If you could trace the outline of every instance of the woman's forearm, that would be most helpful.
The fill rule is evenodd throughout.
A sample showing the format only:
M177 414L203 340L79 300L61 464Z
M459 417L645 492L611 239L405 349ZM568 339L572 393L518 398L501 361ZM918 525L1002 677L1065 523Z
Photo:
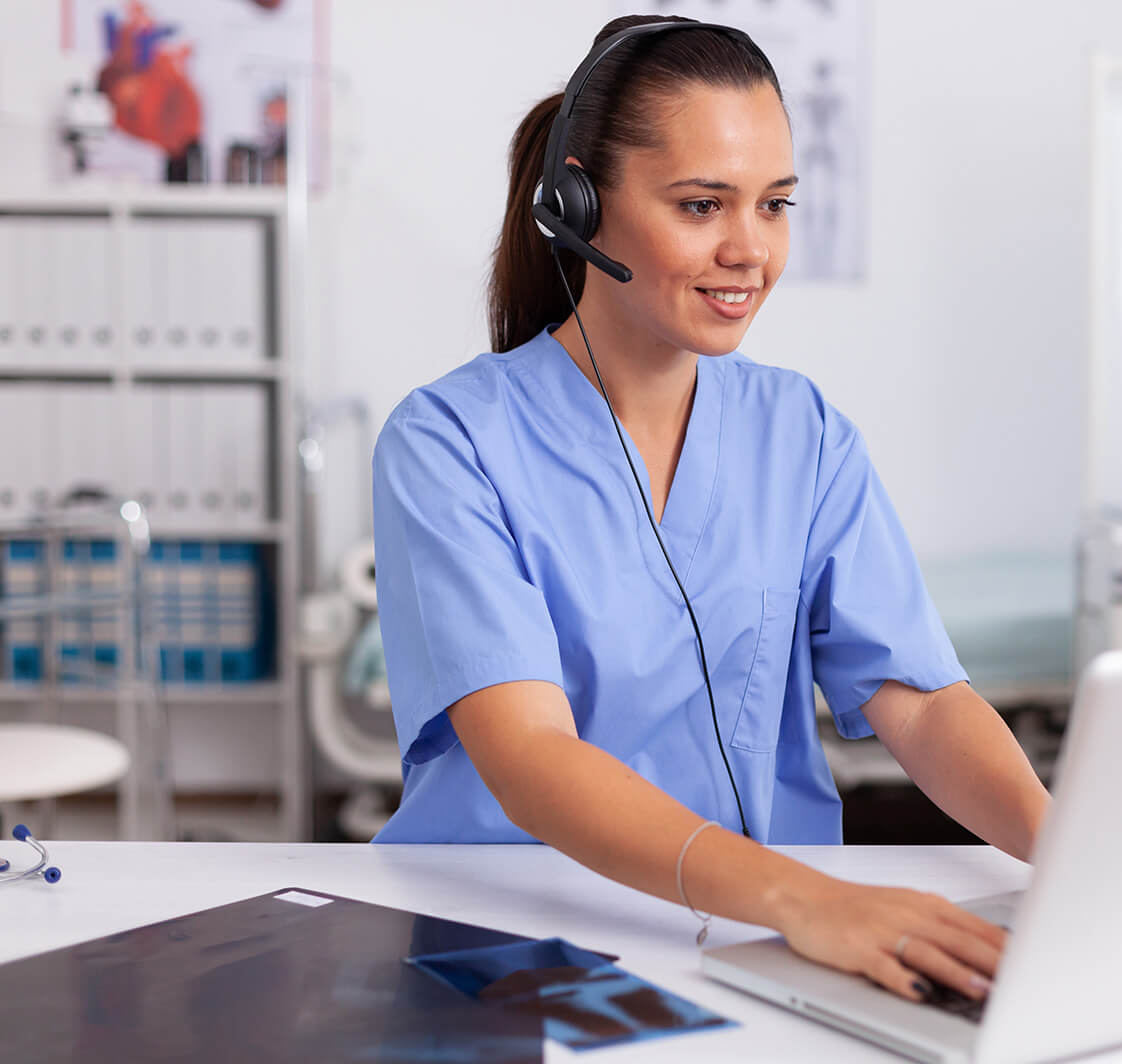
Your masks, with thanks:
M557 732L536 739L529 757L521 759L521 781L511 781L508 817L530 834L611 879L671 901L680 902L676 879L677 863L684 842L704 820L606 752L574 736ZM690 902L697 910L782 930L784 915L798 908L801 896L830 878L724 828L709 827L692 841L683 863L683 884Z
M568 705L559 689L545 682L528 681L483 688L450 707L450 718L475 767L512 822L600 874L652 895L680 903L676 872L683 845L705 821L605 751L578 738ZM981 996L995 969L1004 933L937 896L913 890L864 886L833 878L723 828L710 826L693 837L681 866L688 902L697 910L777 929L795 951L814 961L864 975L904 997L917 1001L931 989L921 976L933 977L975 998ZM903 936L925 940L930 950L909 967L896 951Z
M957 684L936 692L922 713L889 748L913 781L945 812L987 842L1020 859L1029 860L1040 827L1051 800L1016 739L998 713L967 684Z

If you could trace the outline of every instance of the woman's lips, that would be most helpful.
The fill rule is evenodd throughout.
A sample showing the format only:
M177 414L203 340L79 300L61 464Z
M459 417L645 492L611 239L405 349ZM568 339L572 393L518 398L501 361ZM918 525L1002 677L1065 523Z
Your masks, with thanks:
M759 289L751 289L746 299L739 303L728 303L710 296L700 289L695 289L705 302L710 307L724 318L735 320L741 319L749 313L754 305L754 299Z

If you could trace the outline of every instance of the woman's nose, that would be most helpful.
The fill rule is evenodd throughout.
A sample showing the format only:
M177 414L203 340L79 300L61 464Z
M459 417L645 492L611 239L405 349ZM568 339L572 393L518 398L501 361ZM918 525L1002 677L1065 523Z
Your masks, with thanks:
M765 265L770 257L770 249L763 234L753 218L744 218L733 221L718 249L717 260L723 266L740 266L759 268Z

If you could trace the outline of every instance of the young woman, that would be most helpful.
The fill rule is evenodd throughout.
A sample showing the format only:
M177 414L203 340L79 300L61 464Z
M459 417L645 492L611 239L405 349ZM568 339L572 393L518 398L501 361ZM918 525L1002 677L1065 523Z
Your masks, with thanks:
M1000 716L969 688L858 430L801 374L754 363L735 350L787 261L790 196L796 185L791 136L777 78L763 54L738 31L694 28L653 31L621 42L595 66L573 108L565 160L582 169L599 194L601 215L591 243L634 273L624 284L565 250L554 253L530 213L561 94L541 102L523 121L512 143L510 195L491 282L492 351L408 396L389 418L375 450L374 497L379 603L405 781L403 802L377 842L546 842L614 880L706 912L779 929L803 956L865 975L907 998L924 998L931 977L976 998L987 992L1004 933L933 894L854 885L819 873L760 844L841 842L840 802L816 732L813 681L822 687L839 731L849 738L877 734L915 781L948 813L1003 850L1027 860L1049 799ZM663 19L628 17L605 26L597 43L626 28Z

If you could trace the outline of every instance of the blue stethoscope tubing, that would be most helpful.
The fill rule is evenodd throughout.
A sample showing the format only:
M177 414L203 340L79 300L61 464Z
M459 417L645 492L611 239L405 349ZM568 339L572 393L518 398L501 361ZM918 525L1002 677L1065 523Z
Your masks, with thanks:
M0 883L16 881L29 878L40 877L48 883L57 883L62 876L59 868L48 865L49 856L45 847L33 837L26 826L19 824L12 831L13 837L30 845L37 851L40 860L34 866L22 871L10 871L10 861L0 857Z

